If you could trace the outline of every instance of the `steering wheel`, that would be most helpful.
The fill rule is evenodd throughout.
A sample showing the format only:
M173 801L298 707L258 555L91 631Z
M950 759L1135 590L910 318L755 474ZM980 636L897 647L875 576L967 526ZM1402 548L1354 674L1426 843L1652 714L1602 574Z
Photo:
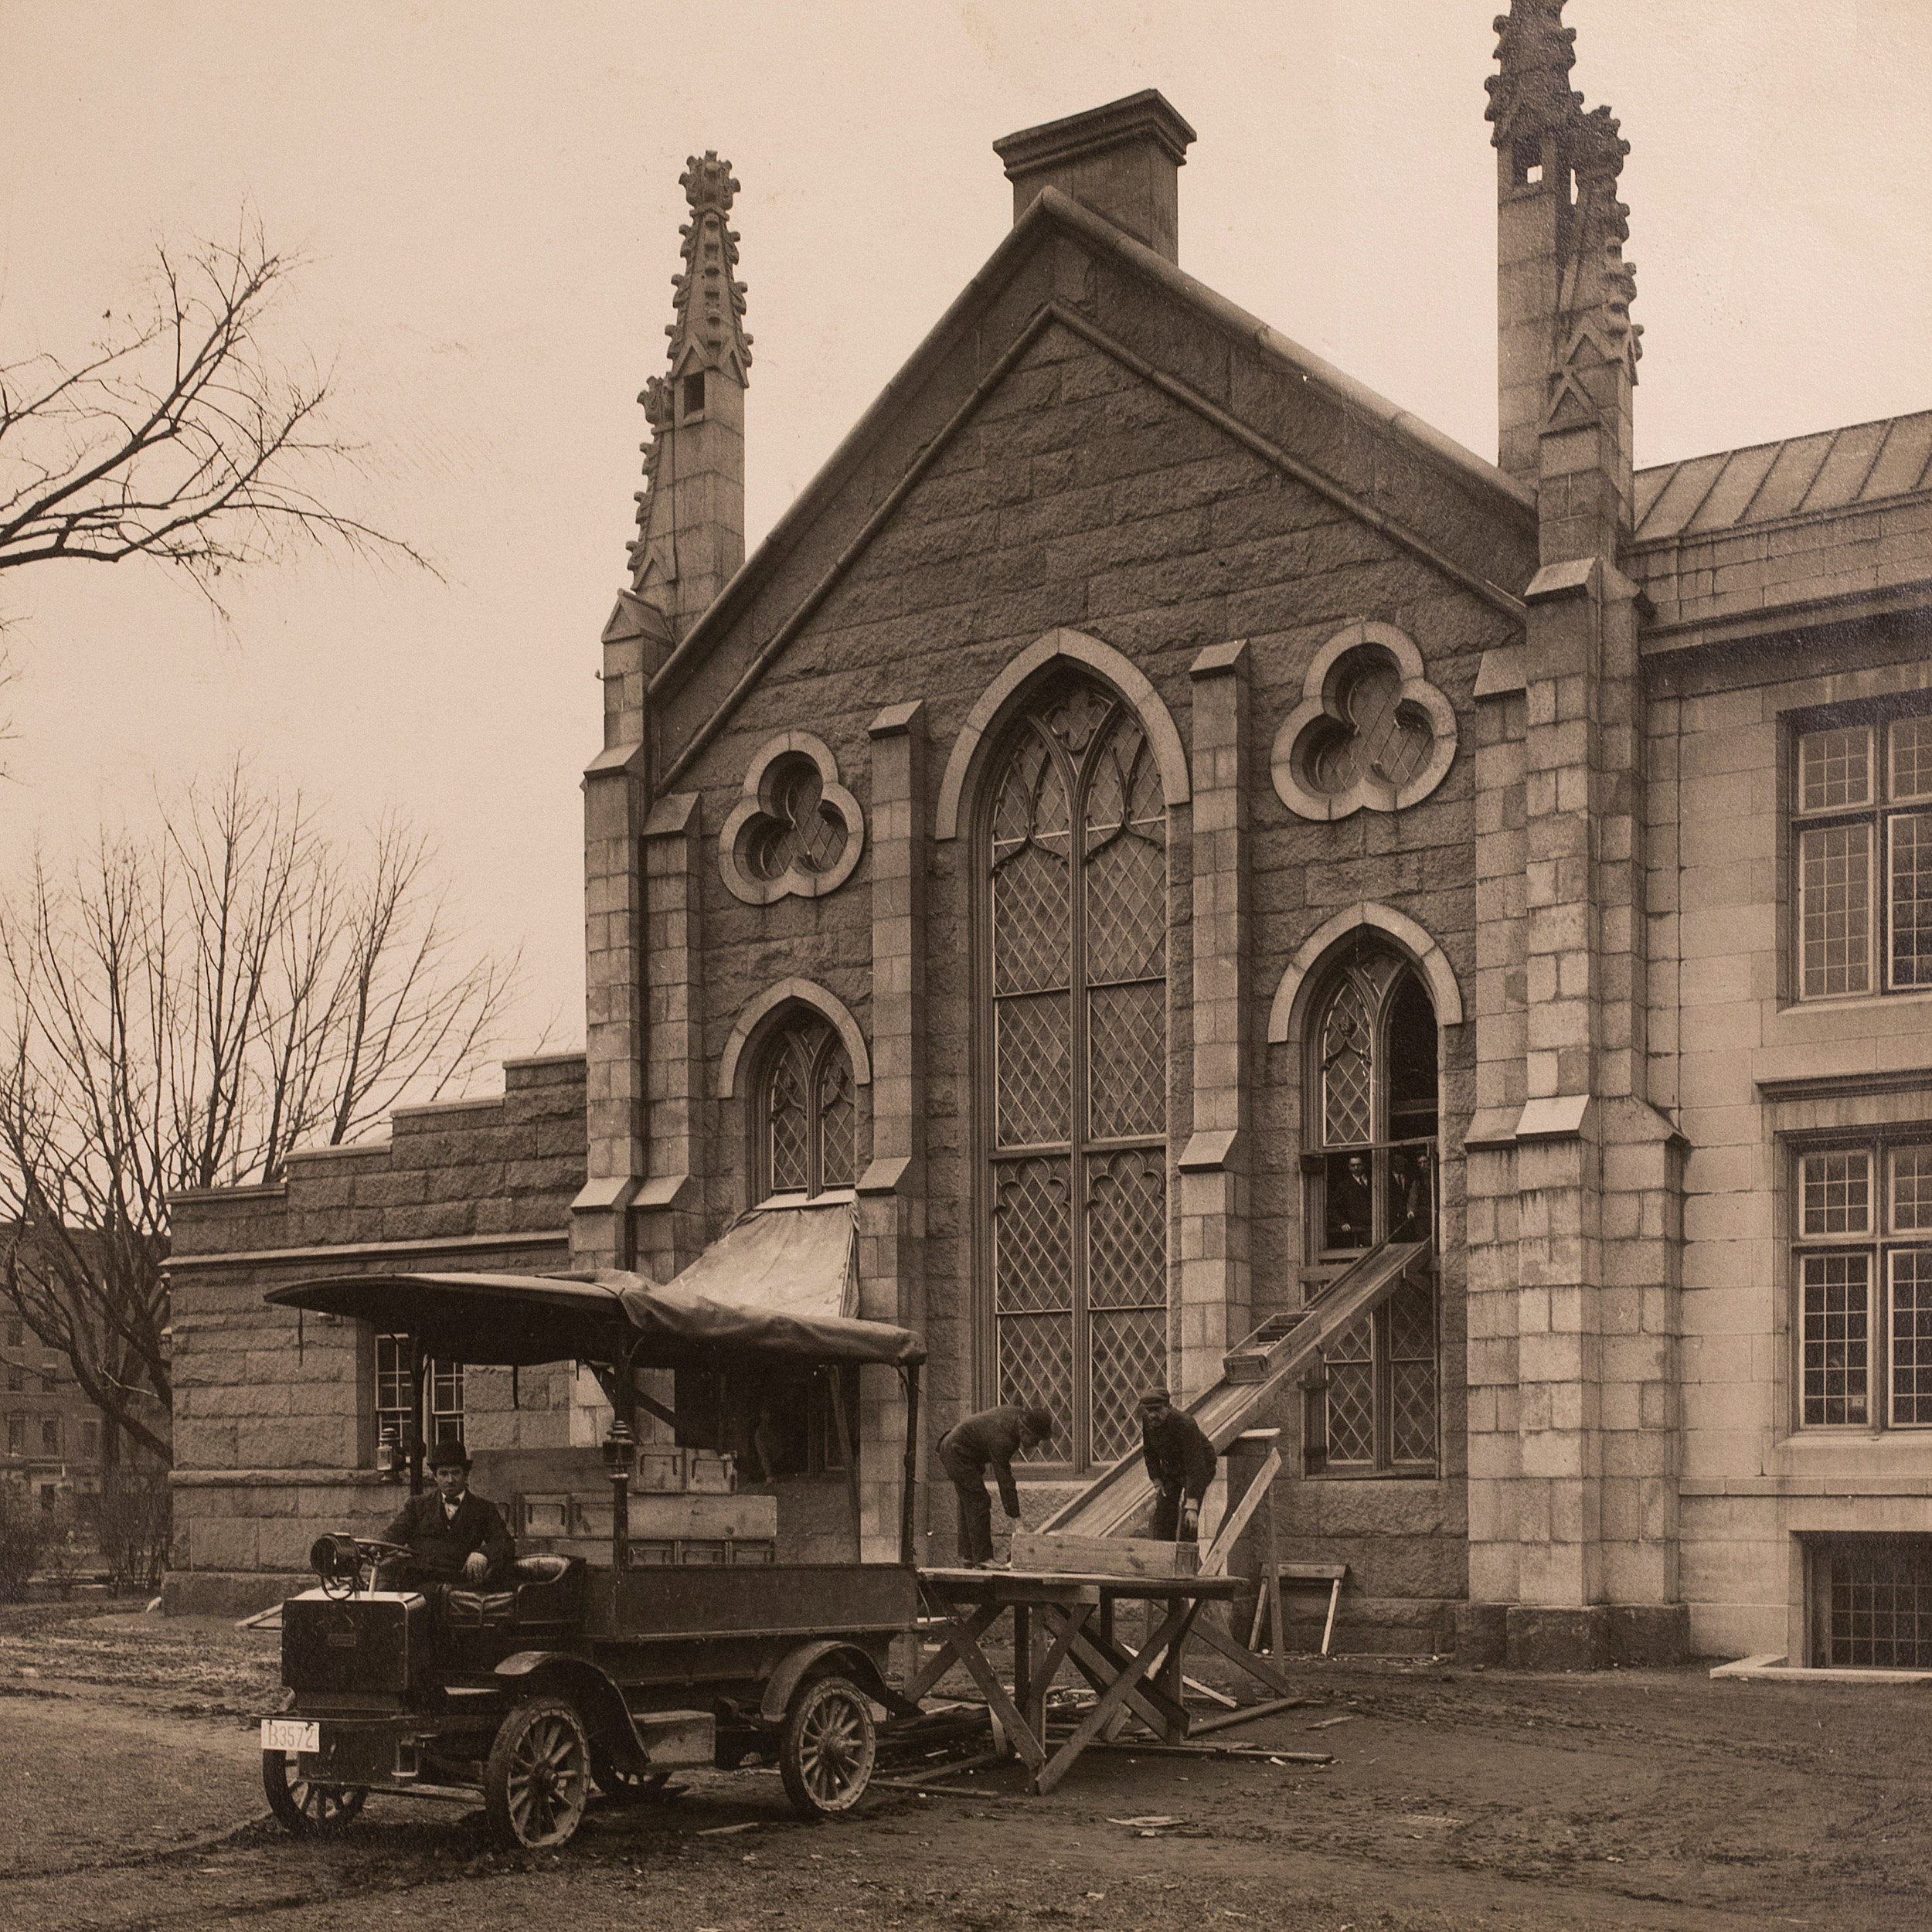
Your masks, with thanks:
M311 1548L311 1565L318 1576L324 1592L332 1597L345 1597L372 1590L379 1564L389 1557L408 1553L407 1546L378 1539L335 1534L319 1537Z

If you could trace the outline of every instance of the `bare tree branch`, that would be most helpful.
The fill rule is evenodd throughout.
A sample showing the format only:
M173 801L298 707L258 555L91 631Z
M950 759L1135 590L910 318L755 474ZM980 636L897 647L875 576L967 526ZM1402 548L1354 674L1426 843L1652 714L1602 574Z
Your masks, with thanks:
M261 790L240 764L164 806L160 832L148 841L104 832L83 862L60 875L40 855L0 917L0 1294L45 1343L67 1354L82 1389L127 1437L166 1458L172 1390L165 1349L168 1197L188 1189L280 1181L294 1148L350 1141L403 1104L455 1093L492 1058L518 980L519 962L468 955L433 877L434 852L427 842L392 817L347 847L328 838L301 797Z
M219 609L213 585L224 570L277 559L301 541L430 566L412 546L335 507L335 485L360 454L328 423L328 379L321 369L285 368L264 345L263 325L300 260L270 250L259 226L245 216L234 244L202 243L184 261L160 247L146 314L124 334L72 364L48 353L0 365L0 570L59 560L111 563L145 555L182 568Z

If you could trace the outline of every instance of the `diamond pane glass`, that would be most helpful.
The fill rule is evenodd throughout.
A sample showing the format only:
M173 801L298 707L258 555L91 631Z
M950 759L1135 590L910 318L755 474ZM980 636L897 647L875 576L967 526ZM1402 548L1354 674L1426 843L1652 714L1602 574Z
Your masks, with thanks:
M1131 828L1094 853L1085 866L1087 975L1090 985L1161 977L1165 973L1165 862L1162 849Z
M823 802L821 780L815 761L808 756L794 753L779 759L766 779L770 814L757 821L760 828L744 854L747 866L755 876L768 880L780 878L794 865L808 874L830 871L842 855L849 836L843 817Z
M1391 1369L1391 1453L1393 1463L1406 1464L1433 1464L1436 1456L1437 1414L1435 1364L1431 1362L1395 1362Z
M1429 1287L1409 1282L1396 1291L1389 1304L1389 1351L1391 1359L1399 1362L1433 1362L1436 1355L1434 1298Z
M1331 1364L1328 1371L1328 1434L1327 1460L1329 1467L1347 1464L1372 1465L1374 1457L1372 1417L1373 1366L1367 1364Z
M1893 1251L1889 1258L1891 1277L1891 1370L1893 1423L1902 1426L1932 1423L1932 1249L1915 1248Z
M771 1192L804 1191L808 1185L808 1126L806 1090L799 1063L801 1056L794 1040L781 1043L774 1056L767 1097L767 1144Z
M1808 830L1800 838L1800 886L1802 992L1807 998L1865 993L1870 990L1872 825L1861 822Z
M1070 884L1063 833L1050 845L1032 844L1016 849L995 871L993 885L994 979L997 995L1066 988L1070 978Z
M1808 1425L1862 1424L1868 1421L1870 1257L1864 1253L1806 1255L1801 1259L1803 1298L1802 1372L1803 1419Z
M994 1212L995 1309L1003 1318L1007 1313L1070 1310L1072 1304L1070 1164L1064 1157L1003 1163L996 1168Z
M1156 980L1137 985L1096 988L1089 995L1089 1030L1090 1133L1095 1139L1158 1135L1165 1121L1165 981Z
M1801 1165L1801 1230L1808 1236L1867 1232L1870 1226L1870 1155L1863 1150L1826 1151L1804 1155Z
M1091 680L1069 675L1048 686L1021 720L995 792L989 858L995 1148L1056 1149L1049 1158L994 1159L995 1311L1002 1390L1024 1389L1074 1425L1048 1459L1069 1454L1077 1468L1131 1447L1136 1398L1165 1360L1166 1247L1164 1146L1087 1158L1091 1141L1164 1140L1166 1078L1166 818L1158 771L1138 719ZM1070 801L1080 801L1080 837L1070 835Z
M1095 1308L1164 1308L1166 1301L1165 1157L1156 1151L1097 1157L1090 1162L1087 1223L1089 1304Z
M1932 985L1932 814L1898 814L1889 819L1889 876L1890 985L1900 988Z
M1894 1231L1902 1233L1932 1232L1932 1145L1898 1148L1892 1153L1891 1226Z
M1138 1399L1148 1387L1165 1383L1166 1374L1165 1306L1155 1310L1098 1310L1091 1316L1091 1367L1090 1386L1092 1454L1095 1461L1112 1461L1130 1453L1139 1443Z
M1805 734L1799 740L1801 810L1807 813L1868 804L1872 801L1871 733L1861 725Z
M849 1058L842 1043L834 1040L821 1064L818 1094L821 1172L818 1185L826 1189L852 1186L855 1175L855 1099Z
M1073 1318L1070 1312L1002 1315L997 1325L998 1400L1003 1403L1046 1408L1058 1419L1065 1417L1073 1372Z
M1331 1005L1324 1026L1322 1041L1325 1138L1329 1145L1365 1143L1372 1138L1370 1034L1361 992L1352 981L1345 980Z
M998 1144L1015 1146L1066 1142L1069 1133L1071 1056L1069 996L1061 992L1000 1000L995 1003Z

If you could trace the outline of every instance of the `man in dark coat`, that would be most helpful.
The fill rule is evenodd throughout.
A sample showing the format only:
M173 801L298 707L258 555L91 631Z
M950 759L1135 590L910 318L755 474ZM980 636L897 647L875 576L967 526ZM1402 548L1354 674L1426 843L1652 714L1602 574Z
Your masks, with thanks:
M1158 1491L1151 1532L1155 1540L1198 1540L1199 1507L1216 1471L1217 1456L1212 1443L1190 1416L1171 1406L1169 1392L1163 1386L1148 1389L1140 1403L1144 1461Z
M407 1546L410 1555L386 1567L389 1587L403 1583L422 1585L461 1583L475 1589L504 1574L515 1558L515 1544L496 1505L468 1490L470 1460L460 1438L444 1438L427 1458L437 1485L435 1491L410 1498L383 1533L383 1541Z
M992 1562L991 1500L983 1479L990 1465L998 1483L1003 1509L1009 1519L1019 1519L1021 1512L1011 1464L1015 1454L1050 1439L1053 1427L1051 1415L1043 1408L1002 1405L968 1417L942 1435L935 1447L937 1457L954 1486L957 1503L959 1558L964 1567L985 1567Z

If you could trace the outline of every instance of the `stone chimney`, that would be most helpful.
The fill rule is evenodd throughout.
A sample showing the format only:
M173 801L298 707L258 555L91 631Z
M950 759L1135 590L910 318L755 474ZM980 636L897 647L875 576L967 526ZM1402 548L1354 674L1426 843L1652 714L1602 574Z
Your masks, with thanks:
M1151 89L1069 117L1009 134L992 144L1014 187L1014 220L1019 220L1045 186L1056 188L1169 260L1178 263L1178 173L1196 133L1158 91Z

